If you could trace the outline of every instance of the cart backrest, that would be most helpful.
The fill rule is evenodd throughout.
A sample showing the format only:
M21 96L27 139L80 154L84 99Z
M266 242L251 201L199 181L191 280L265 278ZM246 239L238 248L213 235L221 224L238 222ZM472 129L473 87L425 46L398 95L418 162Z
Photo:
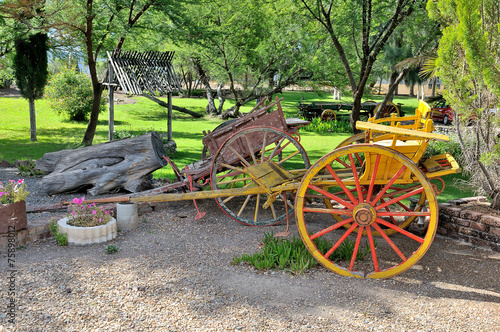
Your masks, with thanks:
M419 132L431 133L435 128L432 119L426 119L423 115L430 111L429 105L423 101L419 101L419 106L415 111L415 116L398 117L393 114L390 118L374 119L368 121L377 124L382 124L389 127L384 133L380 134L380 132L369 130L369 142L380 145L389 147L405 155L417 164L423 155L429 143L429 138L419 136ZM395 131L391 132L391 127L405 129L409 129L415 131L415 135L405 135L396 133Z
M260 126L266 126L275 128L287 132L287 125L280 102L282 99L277 98L276 101L264 107L261 101L252 111L230 124L216 131L212 132L204 133L203 144L208 148L210 155L214 156L226 140L238 132L246 128ZM251 135L250 139L254 148L262 147L263 139L258 135ZM239 149L237 152L244 156L249 154L247 142L242 140L238 145ZM236 161L239 158L232 152L227 150L225 158L226 161L232 160ZM271 135L267 138L267 142L274 140L279 136ZM275 110L271 109L276 106Z

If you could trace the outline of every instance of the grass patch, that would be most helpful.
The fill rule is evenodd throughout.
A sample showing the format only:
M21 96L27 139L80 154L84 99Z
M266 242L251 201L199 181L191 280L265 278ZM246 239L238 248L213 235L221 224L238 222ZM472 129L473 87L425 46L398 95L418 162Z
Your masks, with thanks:
M272 232L264 234L263 245L262 249L252 255L245 254L241 256L234 256L230 264L237 265L243 262L253 266L257 269L262 271L274 269L284 270L295 273L302 273L306 270L316 266L319 264L311 255L300 238L293 235L291 239L275 238ZM355 244L347 238L330 257L330 260L335 261L350 260L352 256ZM333 245L326 239L318 238L313 241L320 252L324 255ZM356 260L364 260L365 256L370 252L370 247L366 245L361 247L356 256Z

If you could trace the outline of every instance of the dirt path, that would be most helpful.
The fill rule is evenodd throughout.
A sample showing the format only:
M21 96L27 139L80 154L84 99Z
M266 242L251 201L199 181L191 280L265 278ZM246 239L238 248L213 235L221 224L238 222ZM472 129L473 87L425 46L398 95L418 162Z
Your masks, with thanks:
M58 247L53 241L29 246L16 252L16 297L18 306L15 326L6 321L6 287L0 290L1 305L0 324L10 331L86 331L90 330L129 331L231 331L235 330L256 331L496 331L500 325L500 255L491 251L477 249L455 241L437 237L427 254L412 269L390 280L363 280L341 277L320 267L297 277L282 271L258 272L246 265L231 266L232 256L256 252L264 233L283 231L284 225L262 228L243 226L225 216L211 200L200 201L200 208L207 212L207 218L194 221L195 212L190 202L172 202L167 209L145 215L137 230L119 233L118 238L106 244L80 247ZM118 254L108 255L104 249L110 243L120 248ZM0 264L0 275L8 275L7 259L4 255Z

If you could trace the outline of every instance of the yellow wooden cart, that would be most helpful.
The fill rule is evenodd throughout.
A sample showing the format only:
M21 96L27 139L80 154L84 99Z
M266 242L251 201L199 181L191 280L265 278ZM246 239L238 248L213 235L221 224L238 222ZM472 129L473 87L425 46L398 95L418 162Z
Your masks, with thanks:
M131 201L140 202L169 201L214 198L225 213L239 222L250 225L271 225L286 219L294 210L299 233L304 243L313 256L325 267L341 275L365 278L387 278L398 274L413 266L427 251L435 235L438 221L437 188L430 181L444 175L460 172L460 168L450 154L422 158L430 140L449 141L447 136L434 133L433 121L422 117L423 105L417 109L415 116L386 118L357 123L357 129L365 131L345 141L330 153L324 156L311 166L304 149L296 139L284 131L273 127L259 126L247 128L233 134L221 145L211 161L210 174L211 190L153 196L131 197ZM344 250L342 245L349 237L354 248L353 258L349 261L336 261L335 251ZM424 235L416 235L406 230L411 223L418 221L425 222L426 228ZM333 244L327 252L320 252L316 244L319 239L327 239ZM359 250L369 250L371 258L366 260L356 258Z

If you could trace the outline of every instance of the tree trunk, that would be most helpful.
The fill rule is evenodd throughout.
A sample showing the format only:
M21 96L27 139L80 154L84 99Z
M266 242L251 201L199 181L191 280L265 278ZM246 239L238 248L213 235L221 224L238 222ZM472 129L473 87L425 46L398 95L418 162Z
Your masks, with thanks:
M388 101L390 101L392 102L394 93L395 95L396 93L397 95L399 82L396 82L398 76L398 72L394 71L391 74L389 83L388 92L386 93L386 97L392 89L393 93L390 94ZM393 87L394 85L394 89Z
M48 195L68 192L74 192L85 189L92 196L116 191L123 189L132 192L142 191L151 187L150 174L166 164L163 158L165 151L160 137L155 131L148 134L129 139L117 140L105 143L72 150L65 150L44 154L43 158L36 161L36 167L50 174L43 177L42 184Z
M227 120L229 118L236 118L240 116L239 107L235 106L232 106L221 114L220 116L223 120Z
M224 102L225 104L225 97L222 90L223 84L224 83L220 83L217 88L217 94L219 102L219 106L217 112L218 116L219 115L222 113Z
M206 94L207 96L208 104L206 108L206 112L209 114L217 114L217 109L215 106L212 89L211 90L209 79L205 71L202 67L201 63L199 59L192 59L194 65L202 82L205 87Z
M33 97L29 98L29 104L30 124L30 141L35 142L37 141L36 121L35 102L35 101Z
M358 121L360 113L361 107L362 92L360 93L355 93L354 97L353 106L350 117L350 122L353 133L355 134L359 132L360 131L356 129L356 122Z
M192 75L191 71L188 71L186 79L186 81L187 97L189 98L191 97L191 93L193 85L192 79Z
M409 90L410 90L409 93L410 97L413 97L411 98L415 97L414 90L415 83L412 82L410 85Z
M394 80L393 84L389 86L389 88L375 116L376 119L380 118L380 117L385 109L387 102L392 101L394 92L397 88L399 84L406 74L408 70L408 68L404 68Z
M95 134L96 128L98 123L98 119L103 89L102 83L98 83L96 87L93 88L93 98L92 109L86 131L83 138L82 143L86 146L92 145Z
M434 77L432 81L432 95L430 96L435 97L436 93L437 77Z

